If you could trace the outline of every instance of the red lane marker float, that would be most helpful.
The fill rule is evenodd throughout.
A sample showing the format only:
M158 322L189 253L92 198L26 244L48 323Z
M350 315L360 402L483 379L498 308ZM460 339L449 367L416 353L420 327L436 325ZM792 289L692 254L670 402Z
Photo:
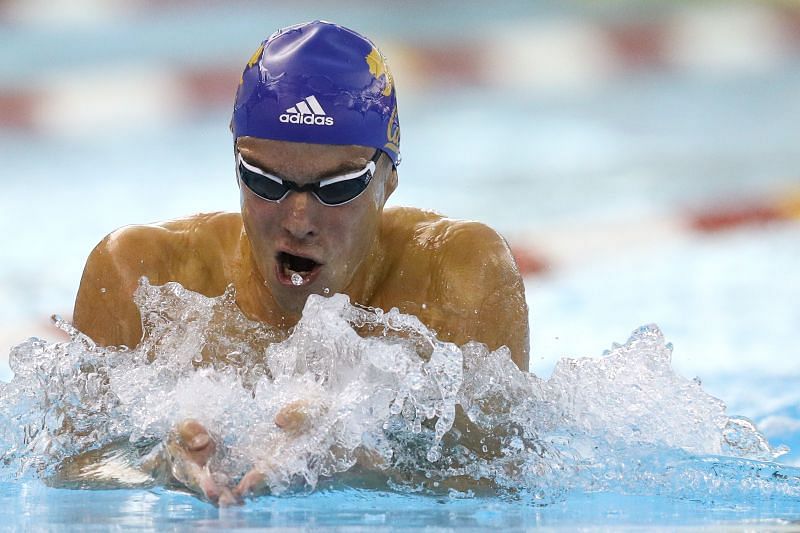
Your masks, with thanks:
M34 111L39 102L40 98L35 92L27 90L13 91L4 91L0 90L0 128L10 128L28 130L34 130L36 126L34 119Z
M785 195L780 201L721 207L690 215L690 227L696 231L708 233L723 231L747 225L756 225L795 218L800 218L800 193Z
M450 83L455 82L466 84L472 84L481 79L484 73L480 61L476 60L480 55L480 45L474 42L455 41L442 43L438 42L434 45L422 45L418 44L404 49L409 62L415 70L417 81L426 82Z
M210 68L187 70L181 74L181 84L190 103L190 109L206 109L210 106L217 106L222 107L230 104L234 98L241 75L241 71L226 67L208 67Z
M754 206L740 206L723 208L693 215L690 220L691 228L697 231L709 233L723 231L745 225L762 224L783 219L784 218L778 206L768 205L756 205Z
M644 21L630 22L613 24L608 29L608 38L616 55L620 60L624 67L633 69L662 68L668 65L666 46L665 42L667 38L667 27L659 21Z
M797 47L800 43L800 9L794 6L791 6L787 3L775 7L779 16L781 34L788 47Z
M524 276L535 274L541 274L549 268L549 264L541 257L531 250L523 248L512 247L512 252L520 273Z
M709 234L738 229L747 226L754 226L792 220L800 220L800 188L784 192L780 198L771 200L763 198L758 201L724 206L715 206L670 218L665 225L662 219L635 222L650 234L659 235L662 239L678 238L688 238L693 234L700 233ZM559 270L569 265L583 265L592 255L575 254L572 246L568 246L564 249L547 245L546 239L537 241L529 238L512 246L512 251L522 276L542 275L555 269ZM608 238L603 240L607 243L594 251L603 255L617 247L631 248L644 243L634 235L626 234L617 223L601 228L594 228L596 234L605 234ZM558 231L558 239L569 245L573 245L586 238L584 233L569 231ZM649 236L646 242L653 242Z

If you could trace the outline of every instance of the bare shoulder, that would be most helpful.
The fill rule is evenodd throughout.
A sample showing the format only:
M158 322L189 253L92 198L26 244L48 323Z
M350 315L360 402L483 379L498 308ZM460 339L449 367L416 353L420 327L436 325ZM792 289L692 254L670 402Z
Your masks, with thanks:
M416 231L419 227L428 225L444 219L442 215L433 211L421 209L413 207L397 206L393 206L385 209L383 215L383 225L382 232L392 238L399 237L404 238Z
M163 283L169 281L179 281L181 270L194 262L209 259L236 244L241 230L241 216L237 213L208 213L150 224L124 226L107 235L93 250L88 258L86 268L90 271L96 270L99 275L110 271L126 277L133 276L135 284L142 275L150 277L153 283Z
M420 287L417 298L424 298L428 304L422 313L443 337L458 343L475 340L485 343L492 350L506 344L511 350L513 360L525 371L528 366L528 312L523 281L507 242L498 232L485 224L476 221L451 219L429 211L407 208L402 208L390 214L395 217L389 224L395 233L391 241L394 248L403 250L396 257L396 270L415 273L414 287Z
M452 219L445 218L441 220L419 228L418 233L421 239L426 245L444 249L446 253L442 259L449 260L473 262L477 261L482 265L489 266L493 265L507 267L511 272L516 271L516 265L513 260L510 250L506 241L497 231L485 224L477 221Z
M194 290L206 293L215 292L218 286L224 287L228 272L226 257L237 244L241 229L241 216L235 213L210 213L145 225L131 225L115 230L100 241L90 254L85 265L75 305L73 319L77 327L102 344L121 344L136 345L140 332L139 315L131 299L140 278L145 275L155 284L177 281Z
M210 213L201 213L181 218L172 219L154 224L138 226L130 226L126 228L158 228L170 233L175 236L179 235L218 239L232 236L237 238L242 228L241 214L237 212L214 212Z
M515 277L520 275L507 242L497 231L485 224L477 221L448 218L435 212L416 208L402 207L386 209L385 226L385 233L394 246L401 244L400 248L405 255L423 254L431 259L438 266L455 266L454 271L438 269L438 273L445 275L460 271L467 265L476 266L487 269L496 269Z
M240 213L220 212L204 213L149 224L129 225L118 229L108 235L101 244L106 241L115 246L133 246L148 245L145 241L149 241L152 246L177 245L190 241L217 240L227 240L231 237L238 235L242 227L241 217Z
M468 254L474 251L508 251L507 243L499 233L487 225L477 221L448 218L433 211L410 207L394 207L385 210L384 224L387 232L394 234L406 234L410 239L407 245L427 249L434 249L439 253L444 245L450 252L456 252L463 251ZM470 244L469 249L463 247L467 244Z
M475 308L487 299L498 293L508 294L508 288L518 292L522 287L520 274L510 249L505 239L495 230L487 225L476 221L443 218L437 221L420 225L415 232L415 242L420 246L431 251L435 268L430 273L439 281L438 286L442 298L467 308Z

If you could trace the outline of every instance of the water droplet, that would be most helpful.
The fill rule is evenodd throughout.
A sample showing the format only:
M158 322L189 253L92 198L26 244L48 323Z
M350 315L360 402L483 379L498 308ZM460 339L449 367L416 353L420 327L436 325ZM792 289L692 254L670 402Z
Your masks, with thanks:
M323 290L323 292L326 296L327 295L330 293L330 289L327 287L326 286Z
M428 451L427 456L428 461L433 462L437 462L441 457L441 453L438 447L433 447L435 448L432 448Z
M427 304L423 303L421 306L421 307L423 310L427 309Z
M392 403L390 407L390 412L391 414L396 415L401 413L403 408L404 400L400 399Z
M104 287L100 289L101 294L102 293L106 293L107 291L108 290Z
M298 286L302 285L304 282L303 278L299 273L295 272L294 272L291 277L291 281L293 285Z

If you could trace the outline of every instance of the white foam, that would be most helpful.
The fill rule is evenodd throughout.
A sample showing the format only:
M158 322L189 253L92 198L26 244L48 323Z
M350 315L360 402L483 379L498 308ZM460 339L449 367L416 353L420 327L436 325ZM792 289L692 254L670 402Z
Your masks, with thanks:
M63 344L32 340L15 347L10 360L16 376L0 393L1 439L10 472L36 471L50 476L62 460L124 439L138 446L165 440L178 421L195 417L215 435L222 451L211 467L233 481L254 467L265 473L271 492L282 492L299 484L314 487L320 480L351 469L356 464L379 473L393 487L409 490L470 487L479 479L503 490L530 490L534 498L552 499L569 489L620 488L641 492L670 491L687 479L701 479L714 486L716 497L738 490L798 497L797 475L781 466L784 477L753 482L754 468L763 474L769 463L753 467L742 459L768 461L779 455L748 420L726 415L724 404L703 391L699 383L682 378L671 369L671 349L657 327L639 328L625 345L617 346L601 359L564 359L547 382L516 368L506 348L491 352L475 341L460 347L439 340L414 316L352 306L345 295L309 297L301 319L290 336L244 317L236 306L232 289L217 298L207 298L173 283L154 288L144 280L134 296L143 318L144 339L135 350L96 347L91 340L62 323L72 340ZM289 406L305 415L300 427L285 430L275 424L276 415ZM730 472L721 478L704 460L721 454ZM128 470L115 463L99 469L117 479Z

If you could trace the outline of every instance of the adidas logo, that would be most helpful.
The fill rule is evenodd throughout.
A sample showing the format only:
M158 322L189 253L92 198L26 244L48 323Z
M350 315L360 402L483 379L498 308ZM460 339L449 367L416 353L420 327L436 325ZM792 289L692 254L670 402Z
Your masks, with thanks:
M280 115L279 120L284 123L332 126L335 120L327 115L314 95L311 95L293 106L287 109L285 113Z

